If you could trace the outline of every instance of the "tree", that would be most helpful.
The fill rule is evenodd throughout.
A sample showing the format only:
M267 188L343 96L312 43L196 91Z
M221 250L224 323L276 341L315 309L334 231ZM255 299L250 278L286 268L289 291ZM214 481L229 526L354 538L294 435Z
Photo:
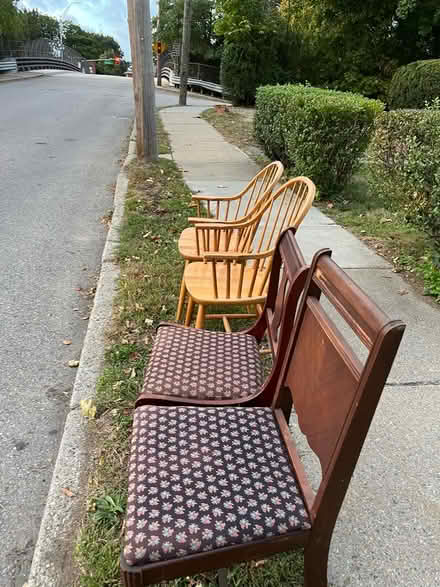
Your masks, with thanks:
M385 97L389 80L398 66L419 59L429 58L438 55L440 36L440 8L435 0L365 0L361 3L355 0L282 0L281 11L291 27L302 39L301 78L317 85L327 85L338 89L358 91L370 96Z
M222 84L228 94L235 102L249 104L254 101L257 86L266 84L290 81L294 75L295 51L297 43L296 37L280 14L277 2L266 0L217 0L218 19L215 28L218 35L223 35L225 44L223 54L221 72Z
M69 22L66 27L64 37L65 44L75 50L88 59L96 59L100 58L101 54L105 53L111 56L124 56L119 43L113 37L85 31L79 26Z
M22 30L22 23L19 16L19 12L16 6L18 0L0 0L0 41L13 40L17 40L21 38Z
M58 19L42 14L36 10L28 10L24 9L19 15L22 23L23 33L23 39L28 40L33 40L42 38L54 41L58 40L60 31Z
M199 62L206 63L219 62L220 58L221 43L214 30L216 18L215 9L215 0L192 0L191 43L191 59ZM155 40L159 40L171 47L175 44L181 42L183 24L184 4L184 0L160 0L160 21L158 26L157 22L157 18L152 21L156 28L155 35Z

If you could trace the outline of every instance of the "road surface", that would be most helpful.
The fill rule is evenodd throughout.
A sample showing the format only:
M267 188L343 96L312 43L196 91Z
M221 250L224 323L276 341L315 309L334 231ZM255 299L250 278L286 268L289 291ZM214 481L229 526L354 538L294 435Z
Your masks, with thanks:
M0 385L2 400L0 416L0 586L21 587L26 581L66 414L76 370L68 367L68 361L79 359L92 299L86 294L95 285L107 229L102 221L112 207L113 189L133 117L132 82L124 78L63 73L23 81L0 84ZM176 105L179 96L168 92L157 92L157 106ZM193 98L193 105L209 102Z

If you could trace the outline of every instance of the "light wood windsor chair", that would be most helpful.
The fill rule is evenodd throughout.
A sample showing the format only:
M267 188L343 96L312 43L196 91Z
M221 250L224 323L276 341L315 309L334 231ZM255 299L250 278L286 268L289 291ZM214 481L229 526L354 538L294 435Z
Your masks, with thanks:
M186 266L184 274L185 286L189 296L185 325L190 325L195 304L198 304L196 328L203 328L205 319L222 319L226 332L231 332L229 318L252 318L261 313L266 297L274 250L279 236L284 230L290 227L297 229L312 206L316 191L314 183L307 177L297 177L283 184L260 208L257 214L245 222L230 227L199 224L195 226L197 242L200 251L212 251L203 253L204 261L191 263ZM205 314L208 305L247 306L247 313L237 313ZM256 308L256 313L251 312L252 308Z
M187 220L192 224L205 223L215 226L220 224L233 225L241 222L245 222L257 213L259 209L270 196L282 177L285 168L280 161L275 161L264 167L246 186L242 191L235 195L229 196L217 196L195 195L191 199L197 208L198 217L191 217ZM185 261L185 268L189 262L203 260L203 252L197 242L195 227L189 227L182 232L178 245L179 252ZM176 314L176 321L181 321L186 295L185 283L182 276L178 306ZM219 247L221 251L222 246L220 242Z
M122 583L126 587L142 587L158 582L230 566L243 561L258 560L296 548L304 548L304 587L327 587L328 554L334 527L367 433L400 343L405 327L401 321L388 318L329 257L329 251L322 251L314 257L298 312L298 316L278 381L275 397L271 407L138 406L135 410L129 469L128 505L124 533L124 547L120 562ZM312 488L289 424L292 404L301 430L320 463L322 474L316 493ZM325 299L367 349L366 361L362 362L331 319L321 299Z

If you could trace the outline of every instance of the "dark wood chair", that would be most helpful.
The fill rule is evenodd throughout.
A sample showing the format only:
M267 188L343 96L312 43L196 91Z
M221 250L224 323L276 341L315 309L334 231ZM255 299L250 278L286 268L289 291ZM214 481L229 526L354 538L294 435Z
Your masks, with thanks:
M403 322L389 319L349 278L331 259L329 251L321 251L314 258L299 309L294 334L291 338L278 381L272 407L139 406L135 412L129 475L129 490L123 555L120 562L123 585L137 587L181 576L226 567L242 561L262 558L297 547L304 548L305 561L304 578L306 587L327 587L327 564L330 541L336 520L370 424L405 329ZM288 419L293 405L300 428L321 464L322 478L316 493L312 490L289 429ZM321 304L321 297L326 299L367 348L367 357L363 365Z
M289 228L279 239L274 256L267 298L262 314L251 328L237 333L227 333L186 327L168 322L159 326L144 380L143 390L136 402L136 406L147 404L168 405L177 403L199 405L271 405L282 364L292 330L298 302L305 283L308 269L295 238L295 228ZM269 376L265 379L263 373L263 365L258 346L266 333L271 347L273 364Z

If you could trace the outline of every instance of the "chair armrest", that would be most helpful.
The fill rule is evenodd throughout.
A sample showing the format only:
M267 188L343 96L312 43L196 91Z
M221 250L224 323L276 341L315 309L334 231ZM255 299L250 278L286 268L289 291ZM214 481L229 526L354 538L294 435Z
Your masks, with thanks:
M237 224L237 221L233 220L220 220L216 218L200 217L189 217L188 220L189 223L194 224L200 223L201 224L220 224L228 226L232 226L233 224Z
M273 255L274 249L260 253L240 253L230 252L232 253L224 252L207 252L203 254L203 258L205 262L214 261L227 261L227 260L239 262L269 258Z
M192 196L192 200L197 201L205 201L214 202L221 201L219 202L225 201L225 202L233 200L240 198L243 194L242 193L230 196L215 196L197 195L197 194Z

